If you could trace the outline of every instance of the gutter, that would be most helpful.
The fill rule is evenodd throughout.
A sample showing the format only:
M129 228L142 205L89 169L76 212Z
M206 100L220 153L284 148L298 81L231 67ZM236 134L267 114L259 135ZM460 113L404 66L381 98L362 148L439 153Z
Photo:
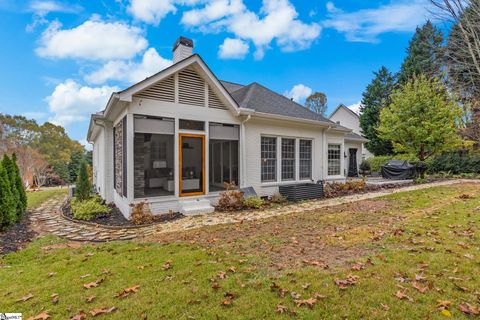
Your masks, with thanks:
M274 114L265 113L259 112L255 112L254 115L256 117L266 119L274 119L279 120L290 121L300 123L304 123L315 125L319 125L325 127L332 128L336 131L341 132L345 132L347 133L352 131L348 128L344 128L339 126L335 126L335 124L331 122L322 121L306 119L293 117Z

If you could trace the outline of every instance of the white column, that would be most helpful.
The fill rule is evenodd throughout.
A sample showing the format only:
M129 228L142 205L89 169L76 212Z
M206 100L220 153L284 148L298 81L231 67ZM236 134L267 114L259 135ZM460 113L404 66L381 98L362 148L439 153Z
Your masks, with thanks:
M134 170L134 134L135 136L134 127L134 119L133 114L129 113L126 115L127 119L127 124L125 130L127 130L127 199L131 204L134 200L134 177L135 179Z
M180 152L179 145L179 119L175 117L175 121L174 142L174 189L174 193L176 197L179 197L180 192L179 191L180 181L179 183L180 172L179 153Z

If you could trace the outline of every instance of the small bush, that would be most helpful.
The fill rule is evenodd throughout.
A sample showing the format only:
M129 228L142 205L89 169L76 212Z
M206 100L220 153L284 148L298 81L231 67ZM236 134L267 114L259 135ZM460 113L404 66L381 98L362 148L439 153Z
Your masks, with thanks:
M370 164L372 173L373 172L377 172L381 171L381 166L387 163L388 161L393 160L406 160L410 161L415 160L415 158L409 155L403 154L397 154L399 155L385 156L377 156L368 158L366 161Z
M81 220L91 220L95 218L97 214L106 213L110 212L110 208L102 203L101 198L97 197L93 197L86 200L81 200L74 197L71 201L71 208L74 218Z
M133 205L131 205L133 208L130 218L130 220L133 224L137 225L148 224L153 222L154 221L154 217L147 202L143 201Z
M81 200L85 200L89 198L91 196L92 188L92 184L91 184L87 169L87 165L85 161L82 161L80 164L79 170L76 182L76 197Z
M283 204L289 201L288 200L288 199L279 193L274 193L269 199L270 203L279 204Z
M219 211L234 211L243 209L244 201L244 196L242 192L237 189L235 183L225 183L226 190L220 194L216 208Z
M4 229L16 222L17 218L17 211L16 200L11 188L10 182L9 175L7 171L4 167L0 161L0 230Z
M324 189L325 196L328 198L346 194L364 191L366 188L366 182L363 178L362 180L349 180L345 183L335 182L330 182L325 184Z
M251 209L260 209L265 203L265 202L262 198L252 196L245 199L244 199L243 203L244 207Z
M429 166L428 171L431 173L438 173L443 172L452 174L456 175L461 174L473 174L480 173L480 152L470 152L459 150L460 151L446 153L439 155L435 157L429 162Z

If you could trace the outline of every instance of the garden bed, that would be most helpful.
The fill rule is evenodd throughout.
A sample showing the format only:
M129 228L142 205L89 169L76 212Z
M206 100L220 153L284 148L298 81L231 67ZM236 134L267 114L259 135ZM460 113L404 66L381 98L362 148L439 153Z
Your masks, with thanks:
M83 224L94 225L100 225L109 228L137 228L144 227L149 225L162 223L171 221L179 219L183 217L183 215L179 213L170 213L158 215L153 215L153 222L148 224L133 224L130 220L126 219L117 207L113 205L109 206L111 212L105 213L97 214L95 218L91 220L82 220L74 218L74 217L71 211L70 203L68 201L62 208L62 214L65 219L75 222Z
M0 232L0 253L1 255L17 251L21 249L35 237L36 233L29 228L30 220L29 222L28 215L31 214L27 212L22 219L22 220L12 226L6 230Z

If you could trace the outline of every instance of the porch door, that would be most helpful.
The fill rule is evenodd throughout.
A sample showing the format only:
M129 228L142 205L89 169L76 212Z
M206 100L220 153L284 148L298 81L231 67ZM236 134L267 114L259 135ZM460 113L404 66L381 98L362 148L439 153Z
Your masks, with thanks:
M348 177L354 177L358 176L357 159L357 149L355 148L350 148L349 151L349 162L348 173Z
M179 174L179 180L180 196L186 196L201 195L205 194L205 135L185 134L179 134L179 163L180 167Z

